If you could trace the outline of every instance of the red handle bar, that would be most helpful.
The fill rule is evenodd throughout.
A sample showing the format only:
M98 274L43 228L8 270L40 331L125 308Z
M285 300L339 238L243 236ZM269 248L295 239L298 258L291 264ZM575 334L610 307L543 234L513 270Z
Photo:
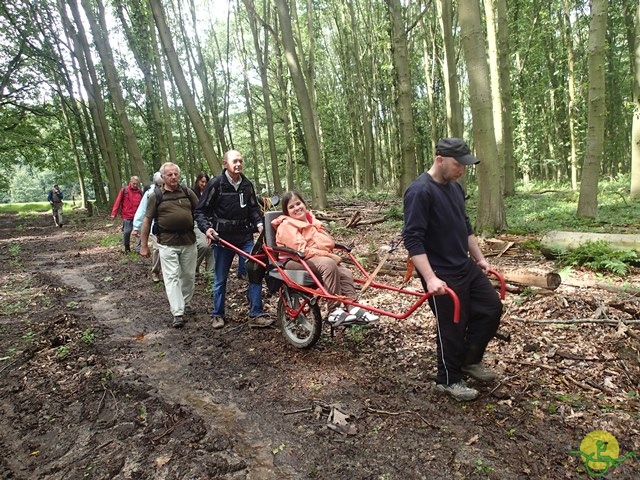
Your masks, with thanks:
M459 323L460 319L460 304L459 299L457 295L453 290L448 287L445 287L445 291L450 297L453 303L454 310L453 315L453 319L454 323Z
M486 271L488 275L492 275L496 277L500 284L500 300L504 300L506 293L506 284L504 279L502 275L496 271L491 269L490 269Z

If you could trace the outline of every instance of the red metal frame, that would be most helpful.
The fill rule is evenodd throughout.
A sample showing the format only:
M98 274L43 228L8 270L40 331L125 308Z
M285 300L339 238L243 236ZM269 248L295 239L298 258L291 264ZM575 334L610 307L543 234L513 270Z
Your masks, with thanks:
M401 314L369 305L341 296L337 296L329 293L316 276L304 259L304 255L291 249L283 247L271 247L263 244L262 253L255 255L248 254L237 247L220 238L219 242L226 247L266 268L267 263L272 264L278 271L287 287L294 289L312 296L344 303L345 305L356 306L375 313L397 319L405 319L413 313L426 301L432 296L427 292L422 293L404 288L400 288L388 285L372 280L369 287L391 291L400 295L406 295L417 298L408 310ZM301 264L315 284L310 286L296 283L285 273L282 263L289 259L293 260ZM336 249L340 250L346 254L352 263L364 278L354 278L355 283L364 284L369 280L370 276L350 251L344 247L337 246ZM459 300L454 291L449 288L444 288L453 301L454 311L454 324L459 322L460 307ZM307 306L304 302L297 311L291 311L293 319ZM500 278L499 274L493 272Z

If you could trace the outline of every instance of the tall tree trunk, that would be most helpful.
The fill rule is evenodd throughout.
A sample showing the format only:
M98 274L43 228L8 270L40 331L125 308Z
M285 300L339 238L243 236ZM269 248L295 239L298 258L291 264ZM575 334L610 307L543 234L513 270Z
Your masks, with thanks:
M226 110L227 96L229 80L227 74L223 77L224 83L223 88L224 92L221 96L218 85L218 75L215 74L216 66L214 62L215 58L210 57L208 62L203 54L197 28L196 8L193 0L189 1L194 39L193 45L187 41L188 37L184 27L183 22L180 22L185 43L187 49L192 52L195 50L197 57L192 58L195 65L195 70L199 77L203 93L203 102L208 108L214 127L216 134L217 141L222 152L225 152L231 148L225 136L224 127L227 122ZM211 29L211 34L221 63L229 63L223 61L215 30ZM219 104L223 104L221 116ZM210 67L212 74L209 76L208 66ZM213 84L213 89L210 88L210 79Z
M436 5L438 9L438 16L440 20L440 25L444 48L444 55L442 63L446 103L447 121L447 132L448 136L462 138L464 135L464 127L462 111L458 86L459 82L457 71L456 58L453 39L453 27L452 22L453 16L451 0L437 0Z
M476 230L483 234L493 233L506 227L506 222L501 190L500 166L497 160L497 150L494 132L491 89L489 82L490 75L479 5L475 0L461 0L459 15L463 50L466 61L469 78L469 94L473 125L473 135L476 154L481 161L479 165L478 196L478 213L476 223Z
M572 25L571 22L571 2L568 0L564 0L564 32L565 46L567 53L568 94L569 98L568 107L569 139L570 137L570 169L572 190L577 191L578 187L578 166L577 151L576 126L576 105L577 99L575 85L575 68Z
M588 107L588 119L586 152L582 171L577 213L579 217L595 218L597 213L597 197L598 181L603 154L606 115L605 102L605 47L608 0L591 0L591 18L589 31L588 52L588 72L589 84Z
M504 165L503 112L502 97L499 71L500 67L499 63L500 53L498 50L497 33L497 21L494 9L493 0L484 0L487 31L487 37L490 77L494 134L496 142L497 154L496 161L498 165L498 170L501 174L500 194L504 191Z
M137 64L143 75L146 104L146 111L147 129L152 150L152 162L153 170L157 171L162 164L166 162L166 138L163 134L163 126L157 82L160 75L155 70L155 65L153 44L155 40L153 33L155 28L148 3L142 0L115 0L114 6L126 37L128 46L133 54Z
M299 181L294 182L294 173L298 174L297 161L294 165L295 153L295 143L293 140L293 122L292 117L288 79L282 59L283 57L279 42L275 42L276 57L276 78L277 78L281 102L281 119L283 123L286 149L286 161L285 172L286 190L293 190L295 184L300 184Z
M485 5L489 50L494 117L494 125L496 133L496 140L502 175L502 191L504 195L513 195L515 191L515 181L511 111L511 96L509 70L508 22L506 8L506 0L485 0Z
M634 111L632 124L631 145L632 152L630 193L632 198L640 198L640 2L639 0L635 18L635 35L633 47L634 47L633 78L633 89Z
M61 105L61 112L64 122L71 147L79 187L81 204L83 208L87 208L86 191L84 181L84 174L80 159L78 152L78 147L75 135L70 120L66 103L67 99L63 95L61 86L58 83L57 89Z
M163 63L163 58L160 52L155 29L151 30L153 54L155 69L158 76L157 81L160 94L162 110L161 120L162 124L158 126L159 132L158 136L165 139L164 143L167 147L169 155L169 161L173 163L177 163L172 127L171 112L169 105L165 82ZM153 15L150 8L147 13L153 23Z
M324 182L324 176L320 145L314 121L314 114L311 99L300 66L293 36L291 18L286 0L276 0L276 4L282 32L282 41L289 70L294 87L301 115L311 179L312 201L314 208L326 208L327 200Z
M260 36L257 21L257 16L253 0L242 0L247 9L250 28L252 34L255 53L261 80L263 104L267 129L271 170L275 192L282 192L282 186L278 166L278 158L274 126L274 118L271 103L271 96L268 77L267 64L269 57L269 50L267 28L264 26L264 45L261 49L260 42Z
M112 50L107 35L106 18L102 0L93 0L98 9L95 14L91 0L82 0L82 4L93 35L94 41L100 57L105 74L106 81L122 132L125 145L131 161L131 172L146 182L149 178L139 146L131 123L128 117L118 74L116 69Z
M78 61L84 87L87 92L89 109L99 148L105 167L105 172L107 177L109 196L110 201L114 201L121 186L121 180L113 137L108 125L104 102L93 62L90 48L84 28L84 24L76 0L69 0L68 4L75 22L75 31L66 14L66 7L62 2L58 2L58 8L64 23L68 36L74 40L76 56Z
M506 0L494 0L498 19L498 50L500 55L499 60L499 72L502 98L503 118L504 162L504 195L510 196L515 194L516 169L514 153L513 126L513 106L511 88L510 67L511 63L510 59L509 32L509 22L507 10Z
M363 166L364 170L363 174L363 189L370 190L374 184L374 159L373 138L372 113L368 107L370 103L367 97L365 86L366 82L362 62L362 51L359 37L358 22L355 11L354 0L347 0L347 4L349 12L353 49L353 58L355 70L354 74L355 78L356 94L358 99L357 106L361 112L360 116L360 120L362 128L363 152Z
M401 195L415 178L417 174L416 165L415 140L415 129L412 105L412 89L406 25L403 16L403 11L401 0L386 0L391 26L393 62L397 92L396 102L398 115L401 159L397 164L398 171L399 189L397 193Z
M426 36L423 40L423 60L424 66L425 84L427 91L427 97L429 117L428 122L430 126L429 136L423 134L424 148L429 142L429 147L428 152L435 153L435 149L438 139L438 132L437 111L436 100L434 90L434 78L435 62L432 60L436 58L436 43L432 36L430 44ZM417 167L419 173L427 169L425 157L418 152ZM422 152L426 149L422 148Z
M204 124L194 99L191 93L174 46L172 36L166 21L164 10L162 6L161 0L149 0L162 46L181 98L184 107L194 129L204 156L207 162L211 172L217 172L222 164L219 159L214 150L212 140Z
M249 76L250 66L250 62L246 47L246 42L244 36L244 30L240 22L238 26L239 36L237 39L237 47L240 53L243 66L243 93L244 93L251 150L252 163L254 172L253 177L258 195L264 191L273 193L270 180L267 174L265 180L266 186L260 182L260 173L259 168L261 164L265 163L262 153L262 144L257 139L259 136L259 129L255 117L252 95ZM238 8L240 8L240 1L238 0ZM282 192L278 189L277 193Z

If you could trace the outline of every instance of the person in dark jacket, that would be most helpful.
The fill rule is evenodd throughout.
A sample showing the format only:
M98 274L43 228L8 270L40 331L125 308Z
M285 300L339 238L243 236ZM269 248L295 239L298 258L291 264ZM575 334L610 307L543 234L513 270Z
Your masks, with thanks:
M232 250L217 242L217 237L221 238L247 253L250 253L254 245L253 233L257 231L261 233L263 229L263 221L253 185L242 173L243 165L243 158L240 152L233 150L224 153L224 171L209 181L195 211L195 218L198 226L210 242L214 242L213 252L214 256L214 277L212 323L213 328L223 328L225 321L225 300L227 280L232 263L236 253ZM250 324L256 326L269 326L273 321L264 314L262 300L262 284L249 283L248 288Z
M482 365L482 360L488 343L497 331L502 311L502 305L498 295L486 276L486 272L490 267L480 249L465 209L465 195L462 187L456 180L465 173L467 165L479 163L478 159L471 154L467 145L460 138L444 138L437 143L435 161L428 172L421 174L407 189L404 195L404 219L403 240L421 280L424 289L433 295L429 301L436 320L437 364L436 389L462 401L475 399L479 392L465 384L463 374L482 382L494 381L497 374ZM452 289L460 299L460 320L457 324L453 322L453 304L444 287Z
M196 241L198 254L196 264L196 277L199 273L200 266L204 261L205 265L205 271L212 276L214 271L214 266L213 253L208 241L204 234L200 230L195 222L194 229L196 236ZM200 171L197 176L192 189L200 201L210 177L205 171Z
M57 184L48 192L47 198L52 208L52 212L55 224L58 228L63 226L62 208L63 210L63 193Z

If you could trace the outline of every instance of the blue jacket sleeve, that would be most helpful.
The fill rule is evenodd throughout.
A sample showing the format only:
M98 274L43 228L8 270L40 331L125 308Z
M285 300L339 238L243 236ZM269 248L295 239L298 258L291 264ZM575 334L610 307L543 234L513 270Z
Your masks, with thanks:
M140 231L144 218L147 209L148 199L150 195L155 190L149 189L144 195L138 207L134 216L133 225L133 230Z

